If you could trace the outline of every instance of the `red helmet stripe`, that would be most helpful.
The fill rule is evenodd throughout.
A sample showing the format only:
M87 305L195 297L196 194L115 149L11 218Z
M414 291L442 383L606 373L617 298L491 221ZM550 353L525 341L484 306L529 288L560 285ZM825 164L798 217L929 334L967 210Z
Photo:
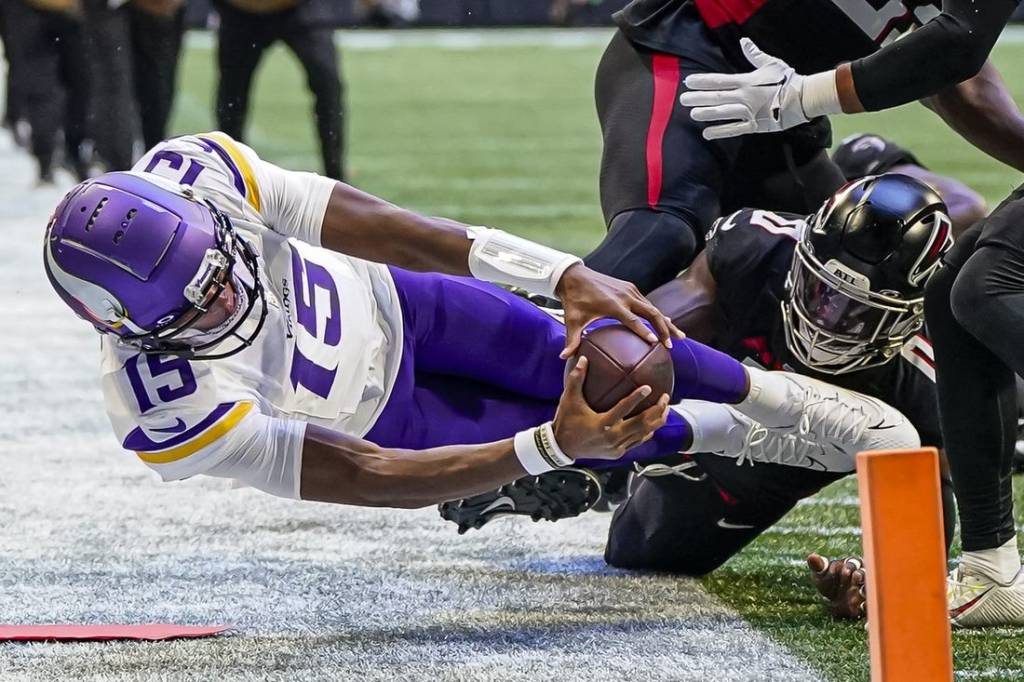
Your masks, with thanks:
M940 251L947 241L949 234L950 226L947 221L942 220L940 223L940 228L935 239L929 248L925 260L930 261L934 259L938 256Z

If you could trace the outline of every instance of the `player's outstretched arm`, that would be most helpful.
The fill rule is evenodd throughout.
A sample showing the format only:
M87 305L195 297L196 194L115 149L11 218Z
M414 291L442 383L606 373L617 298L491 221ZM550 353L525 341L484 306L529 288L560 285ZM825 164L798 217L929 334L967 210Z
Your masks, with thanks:
M590 410L581 393L586 370L586 358L582 359L568 376L555 419L549 428L542 425L540 437L534 428L509 439L480 445L455 445L419 451L383 448L363 440L311 425L307 427L302 454L300 493L302 499L363 506L417 508L481 493L530 473L537 474L553 468L547 461L550 451L541 453L553 437L558 457L567 457L558 465L566 465L578 457L616 459L629 449L647 440L664 424L668 414L668 395L647 410L631 418L625 418L652 390L648 386L640 387L605 414Z
M717 301L717 285L709 267L707 251L705 250L698 255L690 266L678 277L650 292L647 296L651 302L691 339L710 345L717 336L723 320Z
M683 336L632 284L603 275L588 268L576 257L497 230L466 225L450 219L422 216L339 182L334 188L324 216L320 239L322 246L342 253L411 270L470 276L497 283L518 286L530 292L560 299L564 305L567 337L563 358L575 352L584 326L594 320L605 316L617 319L643 337L671 346L671 336ZM653 327L654 333L645 325L645 321Z
M703 130L705 138L714 139L754 133L774 132L799 125L817 116L887 109L931 96L978 73L1019 0L943 0L941 14L911 33L866 57L830 70L807 76L799 74L782 60L762 52L747 38L741 39L742 50L755 69L751 72L736 74L692 74L684 80L688 90L680 96L681 105L692 108L691 116L694 120L714 123Z
M1024 171L1024 117L1007 89L999 72L990 61L986 61L981 70L974 76L927 99L922 102L938 114L949 126L983 152L1018 170Z

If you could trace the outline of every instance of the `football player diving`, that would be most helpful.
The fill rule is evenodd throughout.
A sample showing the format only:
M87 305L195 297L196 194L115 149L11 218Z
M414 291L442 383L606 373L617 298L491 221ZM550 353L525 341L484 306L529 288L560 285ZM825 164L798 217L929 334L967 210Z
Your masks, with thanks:
M931 346L922 329L924 285L951 244L951 225L942 199L934 189L907 175L885 174L852 181L810 217L747 208L716 221L707 236L707 247L681 276L650 293L650 300L688 334L751 366L793 371L873 396L901 410L915 426L923 444L941 448ZM795 466L766 459L731 460L709 451L653 463L633 467L605 468L597 472L573 467L521 480L484 495L442 505L442 515L460 524L461 530L481 526L494 517L512 513L554 520L575 515L610 497L619 504L613 515L604 558L615 567L675 572L698 576L712 571L777 522L800 501L855 470L852 460L839 467L813 462L811 466ZM836 616L862 616L864 573L854 559L829 562L814 554L808 561ZM943 470L942 491L947 548L955 529L955 507L949 475Z
M478 493L525 475L611 458L642 461L688 450L716 450L742 432L734 454L845 467L859 449L918 445L917 432L903 415L877 400L786 373L757 370L694 340L670 337L679 331L631 286L587 269L577 258L497 230L422 217L331 179L280 169L220 132L176 138L157 145L129 172L109 173L76 186L58 205L45 233L44 264L51 283L63 301L101 333L101 370L106 409L119 440L166 481L201 475L229 478L279 496L366 506L419 507ZM581 397L587 362L579 360L564 379L565 363L588 325L606 324L609 317L670 348L676 388L639 416L625 417L652 389L640 387L605 414L594 413ZM566 325L488 280L562 299Z
M714 219L747 206L801 214L811 213L846 181L826 153L831 144L829 86L827 77L800 78L796 73L814 73L853 59L858 88L866 77L864 101L872 109L884 104L882 93L904 93L901 102L921 98L955 131L990 155L1024 171L1024 118L986 55L1016 0L924 0L634 0L613 16L619 28L606 49L595 76L595 99L603 137L600 183L602 209L608 230L606 237L584 260L592 269L633 282L645 293L675 277L703 247L703 239ZM927 62L890 64L895 50L883 47L902 35L900 51L911 31L916 43L927 43ZM727 137L747 131L750 116L770 135ZM746 37L793 68L765 55L739 37ZM747 92L758 100L738 101Z
M951 620L958 625L988 625L1021 619L1024 612L1024 576L1014 526L1011 479L1017 421L1016 375L1024 375L1024 189L1020 187L959 239L926 294L926 321L935 346L940 415L959 511L963 555L948 582ZM749 33L742 46L756 69L746 74L705 74L688 77L681 100L695 120L710 123L704 135L716 139L752 133L779 132L821 115L883 110L927 97L939 102L950 93L983 93L1001 113L964 136L987 153L1021 170L1024 159L1024 119L993 77L985 60L1018 5L1018 0L942 0L942 12L895 43L854 61L817 66L795 63L775 45ZM863 16L884 19L884 13L865 2ZM763 53L749 40L754 36L773 57ZM942 104L935 109L945 117L948 112Z

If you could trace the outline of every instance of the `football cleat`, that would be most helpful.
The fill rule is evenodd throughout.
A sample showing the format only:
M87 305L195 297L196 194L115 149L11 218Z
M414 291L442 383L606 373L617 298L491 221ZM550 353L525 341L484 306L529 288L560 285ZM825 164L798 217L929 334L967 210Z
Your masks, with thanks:
M827 449L837 449L853 459L859 451L911 448L920 446L920 440L915 428L900 412L880 400L801 375L787 372L772 372L773 380L781 380L785 387L770 405L742 405L742 413L771 430L793 433L821 444Z
M591 509L595 512L607 513L612 512L631 496L633 481L633 471L625 467L617 468L594 472L601 483L602 493L599 499Z
M479 529L495 518L512 515L527 516L536 521L542 520L556 521L577 516L595 506L602 497L603 489L601 478L593 471L583 468L563 468L535 476L526 476L492 491L461 499L440 504L438 508L442 518L457 524L459 535L471 529Z
M730 428L722 448L712 453L717 455L735 458L737 465L756 462L778 464L824 471L847 472L855 470L855 450L849 451L827 440L821 441L803 434L800 429L794 432L787 428L767 428L730 406L726 406L734 421L734 425Z
M951 624L956 627L1017 626L1024 625L1024 569L1021 570L1009 584L1003 585L996 582L987 577L966 570L961 566L949 574L947 582L947 597Z

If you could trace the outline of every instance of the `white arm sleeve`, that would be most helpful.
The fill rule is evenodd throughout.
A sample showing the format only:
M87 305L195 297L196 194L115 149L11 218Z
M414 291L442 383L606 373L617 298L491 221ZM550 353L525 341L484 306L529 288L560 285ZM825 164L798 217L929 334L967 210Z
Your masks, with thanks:
M294 499L300 499L302 450L306 424L300 421L279 419L256 413L247 418L243 437L236 437L231 444L231 453L201 473L211 476L232 479L276 496Z
M262 205L260 211L266 225L275 231L316 246L320 246L322 225L330 197L336 182L328 178L312 173L286 170L270 163L256 159L256 173L260 183Z

